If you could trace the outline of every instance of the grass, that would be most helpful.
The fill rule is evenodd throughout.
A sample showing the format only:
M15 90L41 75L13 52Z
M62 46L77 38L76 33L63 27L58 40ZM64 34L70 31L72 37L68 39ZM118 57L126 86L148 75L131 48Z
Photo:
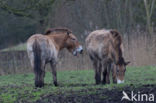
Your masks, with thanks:
M34 75L33 73L21 74L12 75L0 76L0 103L5 103L24 102L34 102L41 99L41 97L44 97L51 94L52 95L58 95L62 94L61 96L67 97L73 95L85 96L88 95L93 94L91 95L96 95L98 89L107 89L111 90L115 88L121 89L126 86L133 85L137 87L148 84L156 84L156 74L155 76L156 71L156 67L148 66L145 67L128 67L126 73L125 82L126 83L117 85L112 83L108 85L94 85L95 83L94 78L94 74L93 70L79 70L73 71L75 70L67 71L58 71L58 76L57 74L58 79L59 87L55 87L52 83L52 76L50 72L46 72L45 83L46 83L45 87L41 88L35 88L34 85ZM99 96L99 98L107 98L107 96Z
M7 48L1 50L2 52L11 51L25 51L26 49L26 43L21 43L23 44L19 44L15 46Z

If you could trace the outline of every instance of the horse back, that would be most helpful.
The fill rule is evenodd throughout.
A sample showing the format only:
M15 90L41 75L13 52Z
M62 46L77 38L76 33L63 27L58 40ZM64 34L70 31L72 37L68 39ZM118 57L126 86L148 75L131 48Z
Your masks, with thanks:
M39 46L41 53L41 58L44 60L48 61L52 59L56 59L57 57L57 51L55 47L54 41L46 36L41 34L36 34L32 36L28 39L27 43L27 47L28 55L34 52L33 50L33 46L34 44Z
M107 59L105 60L109 59L112 59L112 53L117 52L116 50L119 48L122 48L122 39L120 35L117 31L113 30L108 30L102 29L104 30L98 30L91 32L87 38L86 39L86 47L89 54L90 55L94 58Z

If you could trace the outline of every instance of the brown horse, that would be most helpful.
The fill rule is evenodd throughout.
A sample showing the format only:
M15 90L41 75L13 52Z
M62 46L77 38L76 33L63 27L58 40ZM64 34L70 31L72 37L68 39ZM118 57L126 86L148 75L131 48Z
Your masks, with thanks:
M63 28L56 28L54 29L49 29L45 34L45 35L40 34L36 34L30 37L27 42L27 50L28 56L30 60L32 68L34 69L35 77L35 86L38 87L43 87L44 85L45 69L45 65L48 63L52 64L51 65L53 78L53 82L55 86L59 85L57 84L56 67L57 59L59 51L60 51L64 48L67 48L68 51L72 53L72 54L76 56L78 52L79 53L82 53L83 49L81 45L79 43L76 37L69 29Z
M110 81L109 76L111 68L111 65L113 65L113 70L112 75L113 79L113 83L123 83L124 81L124 77L126 69L126 65L130 62L125 62L124 58L123 57L123 47L121 35L115 30L108 30L102 29L104 30L97 30L90 33L86 39L86 47L91 60L92 60L95 71L95 76L96 84L102 83L101 82L101 74L103 74L103 78L102 82L103 84L108 83L109 85Z

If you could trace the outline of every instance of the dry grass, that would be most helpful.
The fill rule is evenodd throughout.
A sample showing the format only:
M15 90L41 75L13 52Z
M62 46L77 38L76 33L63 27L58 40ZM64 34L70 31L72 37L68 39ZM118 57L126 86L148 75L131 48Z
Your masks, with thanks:
M153 34L150 38L147 33L143 32L139 32L141 31L137 32L133 32L132 35L132 36L129 37L129 43L128 41L128 37L124 38L124 44L125 50L124 54L126 58L127 59L131 61L131 65L134 66L139 66L152 65L156 65L156 54L155 56L156 50L156 45L155 40L156 42L156 36L154 35Z

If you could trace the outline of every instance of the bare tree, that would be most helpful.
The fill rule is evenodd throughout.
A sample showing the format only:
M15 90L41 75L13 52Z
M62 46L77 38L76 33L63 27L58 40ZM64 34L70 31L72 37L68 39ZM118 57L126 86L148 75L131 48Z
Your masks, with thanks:
M148 0L144 0L145 9L146 9L147 23L148 30L151 36L152 33L153 35L153 28L151 22L151 17L152 15L155 2L155 0L152 0L151 4L150 2L149 4Z

